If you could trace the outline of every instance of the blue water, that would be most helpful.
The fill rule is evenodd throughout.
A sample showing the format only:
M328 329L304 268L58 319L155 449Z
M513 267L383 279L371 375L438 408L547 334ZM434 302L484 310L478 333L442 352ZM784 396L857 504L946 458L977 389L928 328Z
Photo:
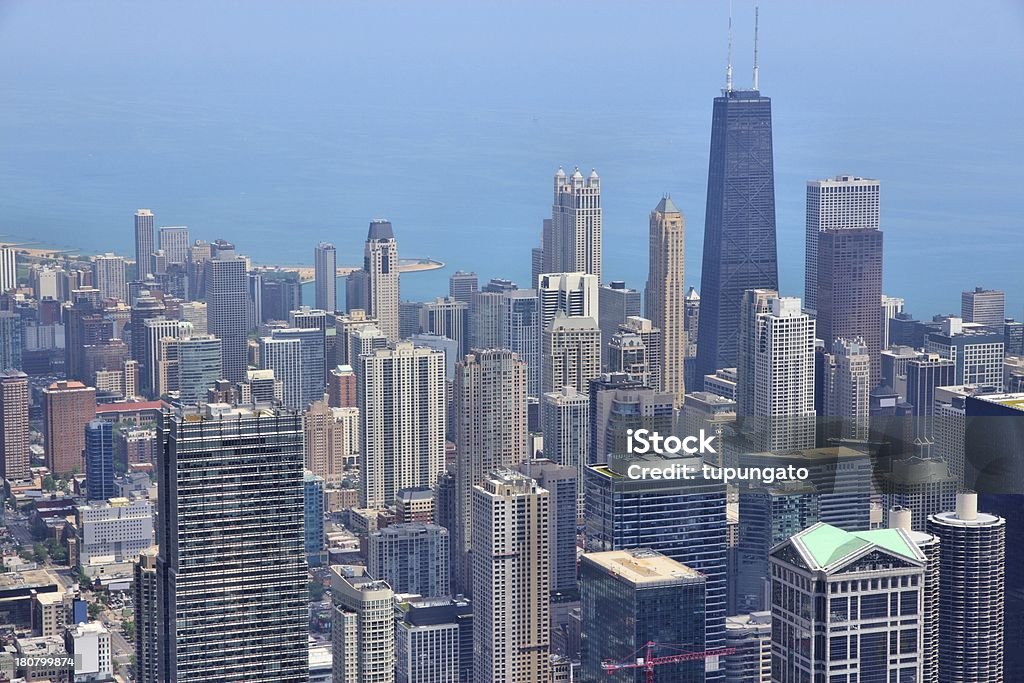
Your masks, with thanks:
M193 238L232 240L258 263L309 263L318 240L335 242L340 263L359 263L367 222L378 216L392 219L402 255L443 259L447 269L403 277L403 299L445 294L447 276L459 268L526 282L542 219L550 214L551 176L558 165L597 168L603 180L605 275L641 287L646 275L647 214L666 191L687 214L687 282L699 285L711 102L723 80L725 3L683 3L195 4L6 2L0 8L0 189L0 233L88 250L132 254L132 214L137 207L153 208L159 225L190 225ZM761 90L773 98L781 289L802 296L804 182L813 178L849 172L882 179L886 293L907 298L907 309L920 317L959 310L959 291L977 285L1008 290L1008 314L1024 317L1024 221L1019 210L1024 92L1024 13L1017 3L988 3L984 13L954 2L767 3L762 7ZM751 7L736 2L736 85L749 84Z

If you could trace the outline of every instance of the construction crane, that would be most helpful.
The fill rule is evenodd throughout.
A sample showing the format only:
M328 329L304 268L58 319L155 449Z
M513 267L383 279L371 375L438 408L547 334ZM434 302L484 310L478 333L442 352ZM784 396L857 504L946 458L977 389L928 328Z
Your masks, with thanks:
M632 669L643 669L646 673L646 683L655 683L655 667L667 664L699 660L732 654L736 652L736 648L720 648L698 652L683 652L676 654L655 657L653 653L655 647L678 647L673 645L648 641L644 647L645 653L643 657L638 657L633 661L620 662L602 661L601 668L610 675L621 670Z

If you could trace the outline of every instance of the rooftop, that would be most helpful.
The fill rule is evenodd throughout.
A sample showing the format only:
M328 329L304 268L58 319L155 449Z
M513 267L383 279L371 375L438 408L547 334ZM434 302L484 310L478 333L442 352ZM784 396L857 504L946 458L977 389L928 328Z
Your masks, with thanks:
M690 583L704 581L704 576L695 570L653 550L642 548L590 553L583 555L585 559L620 579L637 586L648 586L669 583Z
M827 569L871 547L877 547L914 561L924 561L924 556L903 529L881 529L870 531L849 532L834 526L820 522L792 537L791 541L804 556L813 563L812 569Z

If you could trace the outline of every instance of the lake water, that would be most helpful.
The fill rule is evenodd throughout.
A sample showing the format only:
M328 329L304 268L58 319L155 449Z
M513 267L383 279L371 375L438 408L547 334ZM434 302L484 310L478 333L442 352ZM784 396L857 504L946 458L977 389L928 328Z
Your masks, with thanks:
M526 284L543 217L550 215L551 175L559 165L598 169L604 186L604 273L640 288L646 276L647 216L664 192L670 192L687 219L687 282L699 286L711 105L724 73L724 4L444 4L292 5L254 2L244 14L226 5L78 5L14 2L0 11L0 57L9 68L0 73L0 233L88 250L132 254L132 213L140 206L154 209L158 225L189 225L193 239L227 238L258 263L309 263L318 240L335 242L341 264L360 263L367 222L378 216L392 219L402 255L441 259L447 269L403 277L403 299L444 295L448 275L459 268ZM1014 3L994 3L984 18L955 3L856 3L858 7L793 2L762 8L761 90L773 99L779 259L782 293L802 297L804 181L846 172L881 179L886 293L907 298L907 309L920 317L959 310L959 291L977 285L1008 290L1008 315L1024 316L1024 234L1019 176L1024 140L1019 121L1024 99L1024 16ZM745 87L749 80L750 9L736 4L736 82Z

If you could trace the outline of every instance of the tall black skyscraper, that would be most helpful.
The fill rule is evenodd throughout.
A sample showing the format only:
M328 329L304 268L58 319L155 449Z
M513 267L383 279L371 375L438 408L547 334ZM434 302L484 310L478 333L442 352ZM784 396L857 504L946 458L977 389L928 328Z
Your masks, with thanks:
M697 376L712 374L719 368L736 366L738 328L742 295L746 289L778 289L771 110L771 99L760 95L757 84L756 32L754 81L752 89L734 89L732 84L731 47L726 86L714 101L707 195L701 287L701 310L698 329Z

